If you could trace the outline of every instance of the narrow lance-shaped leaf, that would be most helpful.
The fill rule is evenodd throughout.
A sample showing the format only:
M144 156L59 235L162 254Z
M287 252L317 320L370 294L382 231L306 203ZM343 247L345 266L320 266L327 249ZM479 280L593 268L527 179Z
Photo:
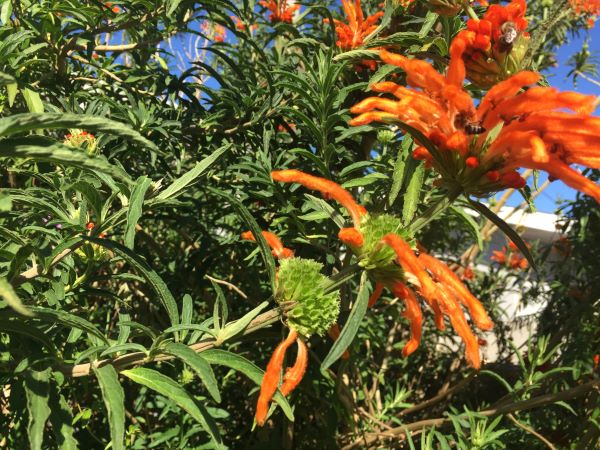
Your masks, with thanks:
M135 228L142 214L143 205L146 192L151 184L151 180L144 175L137 180L129 200L129 205L127 215L127 221L124 239L125 246L131 249L134 249Z
M164 200L174 196L193 182L200 176L229 149L231 148L231 144L228 144L216 150L210 155L205 158L201 161L197 163L195 167L177 179L157 196L157 199Z
M101 390L103 399L108 415L108 419L110 430L112 450L124 450L125 422L124 393L121 385L118 379L118 375L115 369L110 363L101 367L91 366L97 379Z
M26 316L33 316L34 314L27 308L23 304L11 285L4 277L0 277L0 298L4 299L10 307L20 314Z
M367 309L369 296L366 284L366 272L362 274L359 292L356 301L353 306L349 316L340 333L339 337L333 344L329 352L321 364L321 371L323 372L339 359L353 341L362 321Z
M90 156L83 152L61 143L56 142L50 143L48 139L44 139L39 137L31 136L32 137L14 138L9 138L0 140L0 157L23 158L30 158L41 161L47 161L67 166L76 167L93 171L103 172L127 183L132 183L131 179L127 173L122 169L109 163L104 156L98 155L94 156Z
M52 430L59 450L78 450L79 446L77 441L74 436L74 429L72 425L73 419L71 409L64 397L59 391L58 385L52 385L50 391L49 404L51 409L50 420L52 426Z
M405 225L409 224L412 220L417 210L422 189L425 171L424 164L420 163L416 167L408 183L404 199L402 214L402 220Z
M109 249L122 258L137 270L148 282L156 294L166 310L172 325L177 325L179 322L179 314L177 304L172 294L166 284L154 270L139 256L126 247L114 241L90 237L83 238L101 246Z
M221 401L220 393L218 388L218 384L213 371L209 363L203 358L201 354L197 353L189 347L183 344L172 342L167 344L162 351L167 354L174 356L180 359L192 368L197 374L211 396L217 402Z
M202 352L203 358L213 365L222 365L238 371L247 377L259 386L261 385L264 374L264 372L252 362L242 356L224 350L216 349L212 349ZM273 398L279 405L288 419L293 422L294 418L292 410L288 402L278 389Z
M33 371L27 372L24 378L24 385L27 402L27 407L29 418L27 430L31 450L41 450L44 438L44 431L47 419L50 415L50 408L48 404L49 389L50 369L42 371Z
M155 370L141 367L136 369L125 370L120 373L137 383L145 386L155 391L176 403L181 408L187 412L193 418L207 431L218 448L224 448L215 421L206 410L203 405L193 399L184 388L171 378Z
M528 261L532 268L536 269L536 264L526 244L515 230L498 216L481 203L471 199L469 199L469 204L493 223L513 242Z
M273 290L275 289L275 262L269 247L262 234L261 230L256 221L245 206L241 202L231 195L213 188L209 188L211 192L227 200L236 210L246 225L253 234L258 245L263 259L265 263L269 277Z

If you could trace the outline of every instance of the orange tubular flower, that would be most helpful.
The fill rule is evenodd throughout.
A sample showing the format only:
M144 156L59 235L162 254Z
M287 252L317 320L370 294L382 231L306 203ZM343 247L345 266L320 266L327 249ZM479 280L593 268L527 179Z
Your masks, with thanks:
M366 210L362 206L358 205L350 193L336 183L332 181L322 178L313 176L297 170L289 170L273 171L271 174L273 180L286 183L298 183L310 189L320 191L325 198L332 198L342 205L350 214L354 223L355 227L358 227L362 216L366 214Z
M489 330L493 328L493 324L479 300L474 296L462 282L458 276L445 264L425 252L421 251L418 258L422 261L423 265L443 284L452 295L460 301L468 310L471 318L478 328L482 330Z
M433 266L431 262L432 257L424 259L415 255L409 245L398 236L394 234L388 234L383 237L382 242L391 247L397 255L398 261L404 269L415 274L420 284L419 292L435 311L439 310L450 318L451 325L466 344L466 359L473 368L479 369L481 364L477 339L469 327L463 312L455 298L459 283L466 291L466 287L457 279L450 279L448 272L453 272L438 260ZM462 299L467 303L470 310L476 311L477 319L477 325L483 324L488 330L493 325L477 299ZM426 268L431 270L431 266L435 267L435 271L432 270L435 280L431 278L425 270ZM414 311L407 302L407 315ZM412 348L410 340L404 350L408 351ZM420 323L420 318L416 317L413 321ZM426 259L427 265L422 264ZM411 330L413 324L411 319Z
M269 20L273 23L281 22L286 23L293 23L293 17L295 12L300 9L300 5L297 5L292 3L290 4L289 0L262 0L258 2L262 6L266 8L270 11Z
M308 362L308 350L306 345L302 339L298 338L296 340L298 346L298 350L296 360L293 367L287 369L284 376L283 383L281 387L281 391L284 396L286 396L295 389L302 379L306 370Z
M256 408L255 419L259 426L263 426L266 420L271 400L278 388L280 379L280 375L286 351L297 339L297 332L291 328L286 339L278 345L274 351L268 364L262 382L259 396Z
M540 77L537 73L525 71L514 75L491 88L476 108L470 96L463 88L465 68L460 49L463 44L454 40L447 76L442 76L427 62L408 58L382 50L379 55L384 62L398 66L407 71L407 81L412 89L389 82L373 83L372 91L393 94L398 100L376 97L367 98L353 107L350 111L359 115L350 121L350 125L362 125L377 121L386 122L401 121L421 131L438 148L435 157L423 147L412 156L423 159L440 174L448 186L458 186L466 193L482 197L507 187L520 188L526 184L516 169L525 168L542 170L573 188L593 197L600 202L600 187L569 165L576 164L600 169L600 118L591 115L595 107L595 97L571 92L561 92L549 87L533 87L522 93L522 88L537 82Z
M333 19L338 40L335 44L344 50L350 50L359 47L363 44L365 38L373 32L377 27L376 23L384 14L383 10L370 16L365 19L362 10L360 0L342 0L342 4L348 23L345 23L339 20ZM328 18L323 21L328 24Z
M407 310L402 314L410 322L411 338L404 347L402 351L403 356L408 356L414 352L419 347L422 333L422 312L417 299L413 291L401 282L398 282L393 285L392 290L393 294L404 301Z
M600 15L600 0L568 0L575 13L579 14Z
M274 233L267 231L261 231L261 233L271 248L273 256L280 259L289 258L293 256L294 254L293 250L284 247L280 239ZM252 241L256 241L255 237L251 231L246 231L241 234L241 239Z

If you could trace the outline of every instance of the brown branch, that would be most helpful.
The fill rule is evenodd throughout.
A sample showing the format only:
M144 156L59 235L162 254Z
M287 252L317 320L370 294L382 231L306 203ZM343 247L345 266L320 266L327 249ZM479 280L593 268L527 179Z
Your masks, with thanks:
M451 395L467 386L477 373L473 372L468 376L460 381L455 385L447 389L435 396L418 404L411 407L405 409L400 412L396 417L400 417L416 412L434 405L440 402Z
M518 411L523 411L541 407L550 404L574 398L583 395L600 386L600 379L595 379L570 389L556 393L546 394L530 399L511 403L487 410L479 411L478 414L488 417L503 415ZM368 433L357 440L345 446L342 450L348 450L362 446L367 446L383 438L398 438L399 436L406 435L412 431L433 427L439 427L453 422L448 418L436 418L423 420L400 426L387 431L384 433Z
M227 281L215 278L211 276L207 275L205 275L206 278L218 284L221 284L238 293L244 300L248 300L248 296L239 288L233 284Z
M548 448L552 450L556 450L556 447L548 440L544 436L537 432L533 429L525 425L516 419L512 413L507 414L507 416L515 425L528 433L532 435L545 444Z
M17 286L40 275L44 274L44 267L40 264L38 264L33 267L23 272L16 277L12 281L12 285ZM82 245L83 245L83 242L79 242L72 247L64 250L54 257L52 261L49 266L49 268L55 265Z
M175 357L166 355L159 355L153 358L149 359L144 352L134 352L112 359L109 358L95 361L92 363L86 363L74 365L64 364L58 366L57 369L67 376L76 377L89 376L93 364L96 367L102 367L111 363L118 372L130 367L146 364L152 362L157 362L171 360ZM249 334L266 327L278 321L283 313L290 309L295 305L286 305L286 308L275 308L262 314L255 318L241 334L243 336ZM211 349L219 345L216 339L211 337L189 346L193 350L198 353Z

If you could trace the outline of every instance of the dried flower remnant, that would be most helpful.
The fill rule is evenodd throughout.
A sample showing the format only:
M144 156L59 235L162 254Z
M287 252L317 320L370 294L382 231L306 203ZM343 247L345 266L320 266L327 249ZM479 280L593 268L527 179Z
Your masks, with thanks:
M453 53L447 75L442 77L428 62L408 58L382 50L379 55L384 62L398 66L406 71L409 89L392 82L373 83L372 91L391 94L398 100L379 97L370 97L360 102L350 110L358 116L350 121L350 125L363 125L376 121L388 123L403 122L421 131L438 148L435 157L424 147L418 147L413 153L414 158L423 159L441 175L441 182L448 187L458 187L465 193L483 197L505 188L523 188L526 183L517 170L526 168L546 171L549 175L600 201L600 187L569 165L574 164L600 169L600 118L591 115L595 107L595 97L571 92L561 92L551 87L532 87L522 93L522 88L536 83L540 78L539 74L527 71L521 72L495 85L484 97L476 108L470 95L464 89L465 65L460 53Z
M457 332L467 344L467 358L472 367L479 368L480 364L477 342L467 323L459 303L463 303L467 308L476 325L481 329L490 330L493 325L479 301L473 296L454 273L443 263L430 256L417 257L411 248L399 234L403 233L402 223L395 217L385 214L370 216L362 206L358 205L350 193L334 182L294 170L272 171L272 178L277 181L292 183L296 182L308 188L320 191L328 198L333 198L348 210L353 220L353 227L342 228L337 236L351 249L359 260L359 265L365 268L375 283L375 289L368 302L371 307L385 288L389 289L394 295L403 300L406 309L404 315L410 323L411 337L402 352L406 357L418 348L421 336L422 312L415 293L407 284L411 283L415 285L418 293L434 311L436 324L440 330L444 328L443 314L447 315ZM433 272L433 277L427 271Z
M270 11L269 19L272 23L276 23L280 22L285 23L292 23L294 16L295 12L300 9L300 5L294 4L294 2L289 0L262 0L258 3Z

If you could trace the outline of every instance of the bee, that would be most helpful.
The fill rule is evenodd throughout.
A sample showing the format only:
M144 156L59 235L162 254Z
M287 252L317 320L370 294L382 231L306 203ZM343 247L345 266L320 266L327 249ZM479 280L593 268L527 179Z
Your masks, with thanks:
M481 125L481 121L477 122L467 122L464 128L466 134L469 135L474 135L483 133L487 130Z
M507 21L501 26L500 30L502 33L498 43L498 49L502 52L508 52L511 50L514 43L518 37L518 31L515 24L513 22Z

